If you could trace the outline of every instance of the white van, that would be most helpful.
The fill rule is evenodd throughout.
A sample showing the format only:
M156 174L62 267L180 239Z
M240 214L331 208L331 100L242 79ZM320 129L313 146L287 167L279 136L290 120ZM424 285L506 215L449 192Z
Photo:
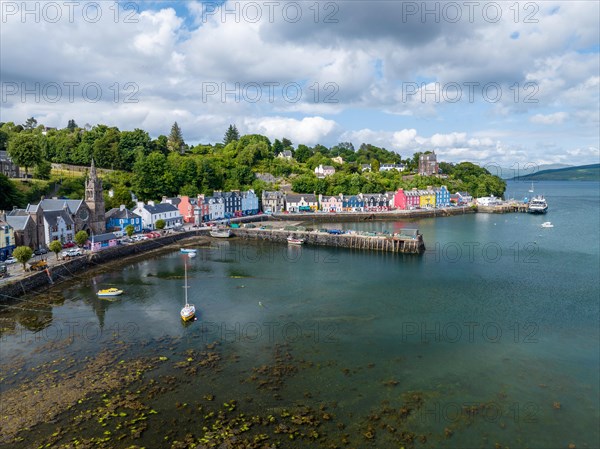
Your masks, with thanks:
M121 238L125 236L126 234L125 232L121 231L113 231L113 233L117 238Z

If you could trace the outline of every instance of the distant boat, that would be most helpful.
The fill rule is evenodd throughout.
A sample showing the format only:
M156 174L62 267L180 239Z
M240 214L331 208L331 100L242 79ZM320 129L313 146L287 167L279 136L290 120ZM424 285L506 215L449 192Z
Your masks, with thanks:
M543 214L547 213L548 207L547 203L543 196L537 196L532 198L528 206L528 212L534 214Z
M555 226L550 222L543 222L541 226L545 228L552 228Z
M193 319L195 315L195 306L188 303L188 295L187 291L188 287L187 282L187 265L188 264L184 263L185 277L185 286L184 284L185 292L185 304L180 313L181 317L183 321L189 321Z
M180 251L181 253L194 254L197 252L197 249L185 248L181 248Z
M210 235L213 237L220 238L227 238L231 237L231 230L228 228L218 228L210 231Z
M100 297L109 297L120 296L124 291L116 288L110 288L108 289L103 289L98 291L97 296Z
M533 193L534 191L533 181L531 184L531 188L529 190L530 193Z
M193 258L196 257L197 253L195 252L191 252L187 253L187 254L189 258Z
M304 239L295 238L291 236L290 235L287 239L288 244L293 245L302 245L306 242L305 241Z

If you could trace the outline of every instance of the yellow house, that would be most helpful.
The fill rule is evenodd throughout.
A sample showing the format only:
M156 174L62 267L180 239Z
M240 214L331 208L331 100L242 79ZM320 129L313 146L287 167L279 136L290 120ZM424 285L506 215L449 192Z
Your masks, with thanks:
M13 251L15 248L15 242L14 231L12 227L5 221L0 218L0 261L4 260L11 256Z
M436 196L435 192L430 187L426 190L420 190L419 193L419 206L422 208L430 208L435 207L436 203Z

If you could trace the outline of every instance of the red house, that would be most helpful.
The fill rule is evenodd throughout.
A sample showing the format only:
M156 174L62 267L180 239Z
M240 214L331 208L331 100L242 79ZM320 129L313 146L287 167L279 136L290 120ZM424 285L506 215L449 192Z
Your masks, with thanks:
M394 196L393 205L395 209L406 210L407 208L407 198L405 193L403 189L399 189L395 192Z

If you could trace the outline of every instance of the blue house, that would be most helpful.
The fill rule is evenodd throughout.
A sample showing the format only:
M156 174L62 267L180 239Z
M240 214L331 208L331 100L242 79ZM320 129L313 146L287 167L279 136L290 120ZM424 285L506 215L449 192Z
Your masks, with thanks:
M106 213L106 228L115 231L125 231L125 229L128 225L132 225L135 229L134 233L138 233L142 231L142 217L130 211L122 204L119 208L113 208Z
M445 185L435 189L436 199L436 206L439 208L448 207L450 203L450 193Z
M229 218L238 217L242 216L242 196L240 192L236 190L230 192L214 191L213 196L215 199L222 198L224 202L225 210L225 218Z
M363 210L365 206L364 200L360 197L356 195L352 195L350 196L344 196L343 201L343 210L348 211L354 212Z

